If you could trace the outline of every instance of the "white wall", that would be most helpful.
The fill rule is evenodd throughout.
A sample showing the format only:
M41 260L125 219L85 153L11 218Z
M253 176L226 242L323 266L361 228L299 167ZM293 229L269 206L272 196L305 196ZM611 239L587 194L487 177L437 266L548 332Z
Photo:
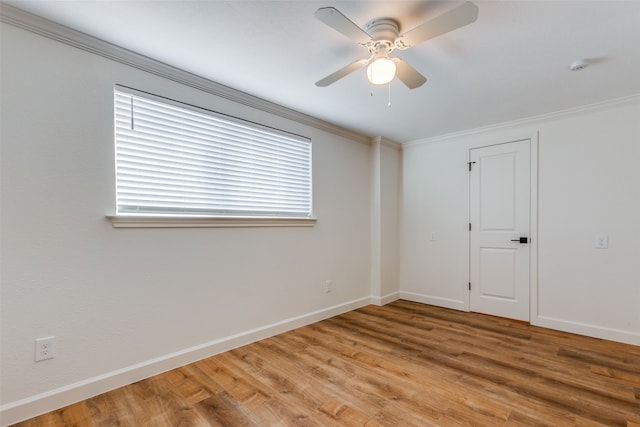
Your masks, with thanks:
M267 333L366 304L370 294L370 146L220 98L5 24L2 28L1 178L2 228L1 342L3 423L67 402L67 398L81 398L186 360L204 356L238 341L238 333L259 338L261 329L275 324ZM105 216L114 212L113 85L118 83L308 136L313 140L314 210L319 222L313 227L282 228L114 229ZM57 337L57 358L34 363L34 339L51 335ZM324 279L333 279L333 292L324 293Z
M538 131L538 281L532 284L534 292L531 320L534 324L640 345L640 201L638 163L640 155L640 96L570 113L554 115L507 126L407 144L403 149L403 193L401 251L401 295L405 298L468 310L468 171L466 167L468 148L475 145L498 143L534 137ZM597 234L609 234L609 249L595 249ZM438 240L429 241L435 231Z
M372 175L371 182L372 192L371 203L371 291L372 301L378 304L385 304L399 298L399 232L400 182L402 166L401 148L399 144L378 137L373 141L371 153L372 159Z
M402 164L401 148L383 141L380 147L381 157L381 173L380 186L382 199L380 208L381 224L381 258L383 262L381 272L381 296L386 303L397 298L399 289L399 235L401 178Z
M442 142L407 146L403 147L403 163L401 225L401 253L400 286L403 297L416 301L463 310L468 308L468 297L467 284L469 280L467 239L468 235L468 205L465 193L468 180L466 171L467 154L463 145L448 141Z

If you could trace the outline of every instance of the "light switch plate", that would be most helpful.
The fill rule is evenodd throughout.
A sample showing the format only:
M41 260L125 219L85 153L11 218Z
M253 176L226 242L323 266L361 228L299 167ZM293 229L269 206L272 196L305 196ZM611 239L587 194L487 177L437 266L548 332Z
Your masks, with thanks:
M604 234L601 234L596 236L595 243L595 247L599 249L607 249L608 247L608 235Z

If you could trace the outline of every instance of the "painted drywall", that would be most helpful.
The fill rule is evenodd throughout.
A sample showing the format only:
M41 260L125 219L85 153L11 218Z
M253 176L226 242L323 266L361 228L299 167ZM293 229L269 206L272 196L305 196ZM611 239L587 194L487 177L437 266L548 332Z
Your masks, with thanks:
M1 28L2 81L1 130L2 263L1 267L2 403L6 408L23 399L28 400L152 361L269 325L368 300L370 293L370 146L211 95L5 24ZM114 212L113 84L121 84L307 136L313 140L313 203L317 223L314 227L278 228L117 229L104 216ZM57 354L55 359L34 363L34 339L51 335L57 336ZM324 280L333 279L333 292L325 293Z
M630 341L640 345L640 223L637 216L640 211L640 178L637 173L637 161L640 157L640 101L633 105L609 109L599 112L550 123L540 128L539 207L539 323L552 327L568 322L575 324L576 332L587 331L591 325L602 330L604 336L614 339L623 337L625 332L635 334ZM609 235L608 249L596 249L595 241L598 234Z
M400 148L391 143L387 143L383 140L380 146L381 160L381 177L380 181L381 201L380 207L381 241L380 252L383 262L381 272L381 297L388 302L389 298L395 299L399 289L399 228L400 184L402 165L402 157Z
M510 125L432 140L416 141L403 147L403 189L401 253L401 295L407 298L455 308L468 309L468 182L467 155L469 147L538 137L538 190L537 281L532 283L533 293L531 323L582 334L640 344L640 223L636 220L640 207L640 194L638 190L637 160L640 156L640 96L607 104ZM601 233L609 236L609 249L596 249L594 239Z
M466 243L468 236L468 213L465 189L469 178L465 175L466 153L462 144L444 142L408 146L403 148L402 203L401 216L401 250L400 287L404 297L417 301L461 310L468 309L468 250Z
M399 294L399 222L401 163L402 159L400 145L379 137L372 142L371 153L372 163L371 174L372 202L371 213L371 294L372 300L378 304L384 304L398 298Z

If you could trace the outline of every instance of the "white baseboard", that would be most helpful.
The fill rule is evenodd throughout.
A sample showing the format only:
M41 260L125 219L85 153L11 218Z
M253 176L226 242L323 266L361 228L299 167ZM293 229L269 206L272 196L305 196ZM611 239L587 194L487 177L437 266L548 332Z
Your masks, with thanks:
M399 298L411 301L425 304L454 309L462 311L469 311L469 310L464 301L457 300L434 296L403 291L401 291Z
M400 292L395 292L387 294L381 297L373 296L371 296L371 304L377 305L378 306L382 306L388 304L401 298L400 296Z
M530 322L533 325L576 334L597 338L615 341L635 345L640 345L640 333L636 332L605 327L546 316L539 315L532 318ZM450 299L428 295L402 291L399 294L399 299L403 299L415 302L464 311L470 311L464 301Z
M141 380L250 343L360 308L374 302L370 297L355 300L285 320L189 348L124 368L17 401L0 406L0 425L7 426L54 410Z
M538 326L582 335L625 343L635 345L640 345L640 333L610 328L589 324L550 317L538 315L537 317L531 320L531 324Z

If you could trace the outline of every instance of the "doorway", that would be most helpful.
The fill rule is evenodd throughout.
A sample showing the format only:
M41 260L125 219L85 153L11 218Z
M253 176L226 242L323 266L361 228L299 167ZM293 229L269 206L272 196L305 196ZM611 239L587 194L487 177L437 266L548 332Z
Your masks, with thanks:
M532 186L531 155L531 139L470 149L469 165L470 173L470 277L469 306L471 311L526 321L530 321L531 215Z

